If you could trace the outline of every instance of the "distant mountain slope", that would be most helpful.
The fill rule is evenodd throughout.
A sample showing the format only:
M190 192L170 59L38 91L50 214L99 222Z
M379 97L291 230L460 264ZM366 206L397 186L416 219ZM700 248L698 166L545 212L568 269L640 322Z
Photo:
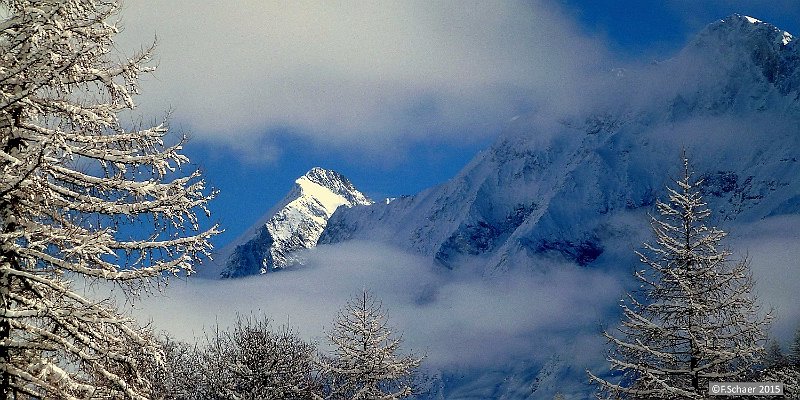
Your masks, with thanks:
M257 229L254 237L237 246L227 261L225 270L220 274L224 278L232 278L268 272L285 267L291 263L292 252L315 246L319 237L327 223L328 219L339 206L369 205L373 202L355 188L347 178L337 172L320 168L313 168L295 181L295 186L290 192L274 209L267 222Z
M379 240L435 258L445 267L454 268L465 258L483 263L486 275L531 264L534 257L557 257L583 265L592 264L606 252L616 238L626 235L625 214L649 209L664 190L670 171L676 171L681 152L685 148L699 174L705 179L707 197L720 220L751 220L784 213L800 213L800 74L800 50L791 35L771 25L746 16L734 15L710 25L696 36L675 58L632 71L617 71L604 89L606 97L580 114L554 116L548 120L539 115L518 118L495 144L472 160L455 178L435 188L385 204L338 210L329 221L319 243L335 243L352 239Z

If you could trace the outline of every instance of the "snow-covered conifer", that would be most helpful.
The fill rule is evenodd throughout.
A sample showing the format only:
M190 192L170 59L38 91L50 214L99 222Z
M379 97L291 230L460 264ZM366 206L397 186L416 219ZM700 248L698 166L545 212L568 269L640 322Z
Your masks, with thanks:
M402 341L400 337L395 337L388 323L388 318L380 303L366 289L362 294L350 300L340 313L328 337L334 348L334 357L325 363L326 376L330 379L328 399L398 399L411 396L413 391L410 381L415 370L420 365L421 359L411 355L401 356L398 352Z
M731 252L721 246L725 232L706 225L710 212L700 193L701 181L693 181L688 159L683 156L683 177L675 181L677 189L668 188L669 202L657 202L658 217L651 217L651 225L655 238L654 244L645 243L643 251L637 253L644 267L634 273L641 285L639 292L630 295L622 307L624 319L618 333L604 333L613 347L609 360L613 370L622 375L614 379L604 379L589 371L590 379L599 386L599 397L672 399L677 398L698 399L705 398L709 381L734 381L751 372L763 352L764 331L771 316L761 314L752 293L753 283L747 260L730 261Z
M797 368L800 369L800 328L799 326L795 332L792 342L791 341L789 348L789 352L787 358L788 363Z
M191 272L194 264L210 252L210 238L218 229L200 227L198 213L208 213L206 205L212 196L198 172L180 172L189 161L181 152L183 139L172 145L165 142L166 125L128 129L120 123L119 114L133 108L139 75L148 71L152 48L120 61L113 51L113 39L118 30L113 20L118 10L118 0L0 0L0 135L0 398L146 398L148 384L137 370L137 358L130 355L131 344L143 352L153 347L133 322L116 314L112 303L90 300L75 290L74 280L114 281L131 293L181 271Z
M763 367L768 368L781 367L787 364L786 356L784 355L780 345L775 339L771 339L766 347L763 359Z

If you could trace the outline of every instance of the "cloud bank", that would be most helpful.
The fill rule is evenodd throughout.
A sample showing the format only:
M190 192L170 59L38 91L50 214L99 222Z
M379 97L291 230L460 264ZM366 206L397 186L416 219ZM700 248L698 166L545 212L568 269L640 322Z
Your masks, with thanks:
M144 79L139 111L154 117L174 107L174 122L197 138L245 150L254 148L273 156L276 136L288 132L318 145L347 147L386 154L419 141L469 141L490 137L512 116L538 107L567 108L574 102L589 72L605 57L602 44L587 36L554 5L541 1L442 2L408 1L376 2L268 2L249 0L234 3L173 1L155 3L135 0L125 2L122 17L123 32L118 48L128 54L157 35L158 70L153 77Z
M389 315L389 322L405 339L404 350L426 355L426 365L430 367L465 367L476 368L499 365L508 360L544 360L556 353L594 362L602 358L602 351L586 353L584 347L601 345L599 327L603 316L616 307L616 302L623 292L620 283L610 275L569 265L558 265L546 272L521 272L488 279L475 271L442 272L426 259L375 243L354 242L331 246L322 246L306 254L306 265L292 270L237 280L216 281L197 279L173 282L162 296L145 298L134 303L134 315L141 321L152 319L155 329L166 330L182 340L196 340L217 323L223 327L229 326L238 313L267 315L278 325L289 323L303 336L324 344L324 335L341 307L353 296L367 288L381 299Z
M487 278L467 267L453 271L443 271L428 260L382 244L354 241L331 246L322 246L305 253L305 265L270 275L223 281L197 279L172 282L163 295L139 299L133 304L132 313L141 322L152 320L156 330L166 330L181 340L196 340L215 325L230 326L237 313L267 315L278 325L287 324L297 329L301 335L324 345L326 332L339 309L353 296L368 288L382 300L392 326L405 337L404 350L426 355L426 366L438 368L490 368L520 360L544 361L556 353L574 365L604 368L603 356L606 349L600 333L601 329L613 329L619 322L617 304L631 284L630 269L636 265L630 248L636 243L619 244L631 253L626 262L614 260L616 268L589 269L567 264L541 264L535 270L512 271L504 275ZM731 238L727 241L736 256L748 255L757 284L756 292L765 309L774 307L776 319L770 333L783 342L789 341L800 319L796 305L800 300L800 279L795 272L800 254L795 245L800 237L795 227L800 221L798 216L783 216L730 226Z

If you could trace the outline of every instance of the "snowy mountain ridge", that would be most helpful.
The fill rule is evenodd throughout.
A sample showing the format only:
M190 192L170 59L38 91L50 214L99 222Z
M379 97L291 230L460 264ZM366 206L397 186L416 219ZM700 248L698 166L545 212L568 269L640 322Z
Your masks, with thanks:
M751 227L773 217L800 214L800 46L789 33L751 17L734 15L710 24L673 58L642 68L616 73L599 104L592 104L581 113L545 120L536 114L517 119L491 147L474 158L456 177L438 186L387 205L339 210L331 219L319 242L328 243L373 237L436 259L443 266L454 269L476 262L487 275L563 262L618 271L626 276L637 261L632 249L647 238L647 221L656 199L666 197L665 188L680 171L680 155L685 148L713 215L712 222L736 237L739 227ZM585 366L567 358L530 363L522 357L493 371L444 374L436 383L438 391L420 399L463 398L550 399L559 391L567 398L591 398L594 387L585 383Z
M268 272L286 267L293 262L292 255L295 251L315 246L331 215L341 206L348 207L356 205L369 205L373 202L357 189L346 177L335 171L315 167L296 180L293 188L289 193L275 208L265 223L257 228L255 235L243 244L238 245L228 259L225 270L220 274L224 278L232 278Z
M433 258L446 268L455 268L466 259L484 264L484 273L492 275L513 268L534 267L536 258L555 258L583 265L599 262L617 247L613 243L642 228L625 215L646 212L662 194L672 167L677 166L682 149L687 150L697 172L706 182L706 194L718 220L755 220L774 215L800 212L800 177L796 172L800 154L800 49L791 35L771 25L746 16L735 15L708 25L674 58L609 79L608 96L579 114L555 116L528 115L517 119L489 149L477 155L456 177L434 188L384 204L340 210L333 215L321 237L319 243L335 243L352 239L381 241Z

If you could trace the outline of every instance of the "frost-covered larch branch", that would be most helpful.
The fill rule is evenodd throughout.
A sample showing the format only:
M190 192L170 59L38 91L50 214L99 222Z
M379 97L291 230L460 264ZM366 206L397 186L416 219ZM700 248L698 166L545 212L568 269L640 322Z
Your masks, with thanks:
M119 113L133 109L140 75L151 71L152 46L124 60L115 59L113 41L118 30L115 19L120 7L117 0L0 0L3 11L0 27L0 394L4 398L146 398L149 384L137 371L137 358L148 352L158 356L145 331L117 313L111 303L90 301L76 293L72 280L85 279L118 282L130 295L181 272L188 273L211 252L210 238L219 232L216 226L204 229L198 215L209 215L207 204L214 196L198 171L184 171L190 160L181 153L186 138L170 139L165 122L152 127L127 128L120 122Z

